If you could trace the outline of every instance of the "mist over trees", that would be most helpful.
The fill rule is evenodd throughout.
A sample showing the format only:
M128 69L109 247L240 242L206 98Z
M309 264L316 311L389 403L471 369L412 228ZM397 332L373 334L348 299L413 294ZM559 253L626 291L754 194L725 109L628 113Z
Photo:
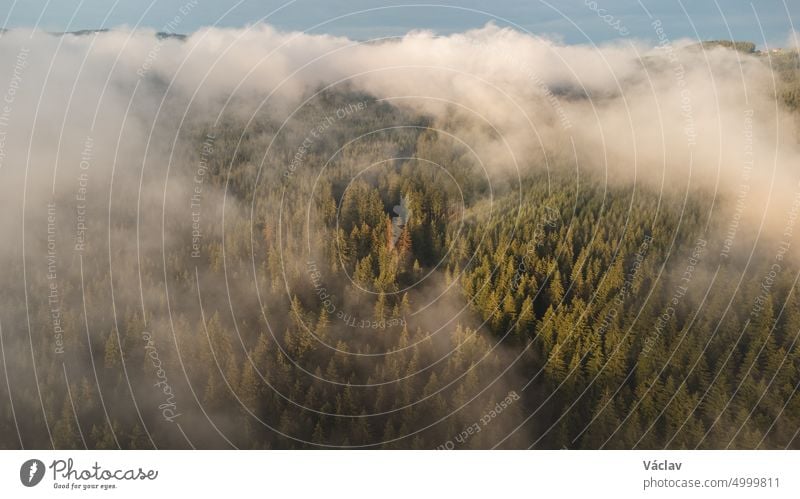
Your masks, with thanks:
M623 138L611 138L606 168L586 167L576 159L601 155L577 112L596 104L613 125L620 96L589 88L586 96L567 92L563 103L576 127L573 143L555 136L537 153L509 119L497 128L453 104L406 104L403 95L376 92L403 82L314 84L271 102L255 90L192 101L191 94L174 88L156 68L137 84L146 89L126 102L97 108L98 124L85 109L64 109L65 148L36 148L56 141L49 128L9 132L38 152L31 161L17 152L3 168L20 165L5 188L3 268L0 302L1 377L0 447L5 448L530 448L797 448L800 408L796 392L800 383L798 271L794 226L800 207L796 172L788 168L798 145L783 138L773 155L788 191L775 192L760 224L761 178L737 190L743 162L706 170L692 186L674 185L681 171L652 168L630 178ZM761 151L770 118L797 120L797 56L789 52L775 64L776 87L753 96L754 151ZM564 127L546 100L544 138ZM769 64L747 59L747 77L771 73ZM728 47L710 48L725 64L736 57ZM195 40L165 39L164 53ZM780 106L772 115L760 114L760 99ZM622 89L643 100L639 80ZM638 61L638 71L657 71L652 60ZM702 129L704 111L698 102L695 118ZM129 92L122 78L110 91ZM506 43L518 35L501 32Z

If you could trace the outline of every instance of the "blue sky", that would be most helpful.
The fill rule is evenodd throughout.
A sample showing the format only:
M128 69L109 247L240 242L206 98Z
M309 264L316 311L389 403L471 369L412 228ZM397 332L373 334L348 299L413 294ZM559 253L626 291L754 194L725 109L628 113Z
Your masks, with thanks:
M762 47L764 38L771 45L784 45L792 29L800 32L800 0L640 0L480 0L430 1L427 5L399 0L224 0L0 0L0 20L7 28L37 26L48 31L67 31L126 25L137 25L160 29L183 9L189 13L183 16L176 31L186 33L208 25L238 27L262 21L287 30L304 30L327 33L361 39L399 35L413 29L428 29L444 34L481 26L492 20L499 25L506 25L510 21L529 31L558 37L569 43L601 42L620 38L620 28L627 28L629 36L649 40L654 38L649 16L660 19L670 39L687 37L704 39L731 38L754 41ZM616 30L597 15L600 8L609 21L620 20ZM185 5L196 1L194 8L186 10Z

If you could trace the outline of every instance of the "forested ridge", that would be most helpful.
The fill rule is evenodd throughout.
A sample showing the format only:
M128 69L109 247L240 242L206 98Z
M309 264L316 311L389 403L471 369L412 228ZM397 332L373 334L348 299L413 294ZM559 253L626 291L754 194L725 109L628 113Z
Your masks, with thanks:
M113 195L98 187L89 203L94 231L86 250L74 251L72 227L65 222L56 228L57 279L51 277L43 256L31 268L7 264L1 289L3 358L1 378L0 448L319 448L338 447L417 448L798 448L800 299L795 289L798 267L788 253L792 238L756 238L747 230L730 236L735 197L710 193L705 186L660 191L648 183L610 182L598 171L576 171L562 164L526 164L520 172L487 175L469 147L432 126L431 118L356 91L323 91L285 125L259 114L247 127L237 119L196 121L182 131L178 152L192 169L163 175L165 186L178 188L179 198L137 198L136 186L112 184ZM778 92L786 107L797 109L797 73L786 69ZM136 214L129 209L136 204L166 205L163 211ZM60 221L70 219L69 200L58 199ZM134 230L151 234L144 244L131 236ZM780 227L793 227L791 208Z

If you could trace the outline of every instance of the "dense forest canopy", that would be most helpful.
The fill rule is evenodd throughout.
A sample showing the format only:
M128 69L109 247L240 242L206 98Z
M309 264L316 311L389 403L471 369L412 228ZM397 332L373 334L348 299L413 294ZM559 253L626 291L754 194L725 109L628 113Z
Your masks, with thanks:
M469 107L442 101L424 69L409 77L430 99L405 95L402 78L331 83L314 79L303 89L268 100L269 85L199 95L198 101L151 60L134 90L126 78L111 78L111 89L130 98L96 107L87 98L55 115L70 125L62 146L29 159L9 157L5 166L28 165L33 179L13 175L5 188L4 234L21 240L4 245L1 293L0 447L5 448L655 448L797 448L800 423L800 306L795 225L800 206L798 191L797 151L798 53L740 54L723 45L704 48L721 62L712 69L697 66L697 49L678 50L679 65L662 53L617 63L626 72L618 87L526 76L521 91L499 76L487 96L471 98ZM749 107L731 112L739 121L710 128L723 113L702 101L704 71L733 80L732 89L719 83L718 107L738 100L737 78L750 82ZM653 103L677 104L676 122L663 107L661 140L681 139L652 151L647 123L655 120ZM692 101L696 149L675 89L676 75L697 92ZM166 60L185 45L205 48L195 35L185 39L157 39ZM60 140L44 122L25 136L34 147ZM476 45L523 35L488 27L474 36ZM505 115L521 99L535 134ZM622 101L631 106L628 129L618 113ZM745 58L742 74L727 74L736 58ZM463 91L476 80L454 75ZM406 43L444 44L423 37ZM499 63L525 73L525 64ZM595 129L608 135L600 149Z

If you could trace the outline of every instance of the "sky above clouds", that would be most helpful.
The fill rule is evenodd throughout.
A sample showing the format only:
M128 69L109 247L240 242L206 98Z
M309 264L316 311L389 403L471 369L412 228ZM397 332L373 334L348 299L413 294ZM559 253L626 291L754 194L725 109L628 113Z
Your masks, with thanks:
M37 26L46 31L70 31L127 26L143 26L159 30L189 33L203 26L238 27L264 22L283 30L298 30L339 35L361 40L401 35L411 30L424 29L446 34L482 26L491 21L500 26L506 25L562 40L566 43L598 43L629 37L654 41L656 36L650 22L660 19L669 38L731 39L755 41L758 46L785 46L800 20L800 0L500 0L492 2L481 0L460 0L421 2L398 0L45 0L0 0L0 21L5 28Z

